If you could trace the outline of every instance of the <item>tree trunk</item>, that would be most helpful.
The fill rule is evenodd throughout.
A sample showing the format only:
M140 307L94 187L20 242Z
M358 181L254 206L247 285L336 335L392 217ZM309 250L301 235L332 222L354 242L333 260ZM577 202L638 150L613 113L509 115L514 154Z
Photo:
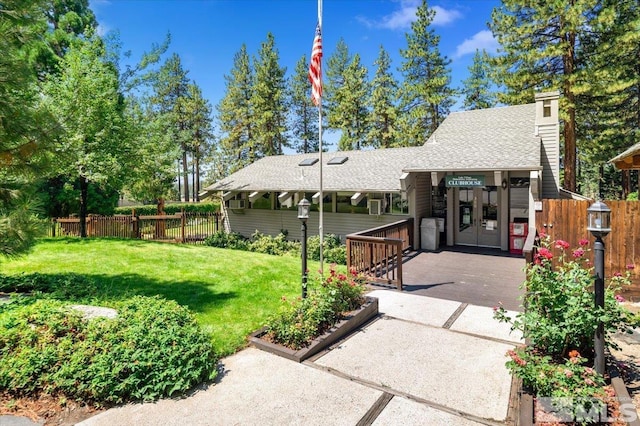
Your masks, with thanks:
M563 56L564 74L564 81L563 94L567 103L567 119L564 126L564 188L569 191L576 192L576 121L575 96L570 78L575 73L575 51L576 35L573 31L566 34L567 50Z
M626 200L630 192L630 170L622 170L622 200Z
M178 201L181 201L182 194L181 183L181 167L180 160L179 158L177 162L178 168L177 180L178 184Z
M200 155L197 149L194 157L195 169L195 180L194 185L195 189L194 194L194 201L198 202L200 201L199 197L200 189L200 168L199 159Z
M189 194L189 183L187 155L186 146L183 145L182 150L183 172L183 181L185 202L189 202L190 199Z
M85 238L87 237L87 226L86 222L87 214L88 185L87 179L82 175L79 180L80 190L80 204L79 208L80 230L80 237Z

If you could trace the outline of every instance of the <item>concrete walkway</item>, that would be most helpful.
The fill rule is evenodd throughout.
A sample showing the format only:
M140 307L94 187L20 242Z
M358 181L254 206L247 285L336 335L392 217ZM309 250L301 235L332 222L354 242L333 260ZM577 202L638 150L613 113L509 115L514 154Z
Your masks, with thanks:
M216 384L197 391L187 398L113 408L80 423L85 426L114 425L263 425L485 425L510 424L509 406L511 378L505 367L505 352L520 342L520 336L509 333L508 327L492 319L492 308L386 290L376 290L370 294L379 298L381 315L350 337L324 353L301 364L252 348L248 348L221 361L224 371Z

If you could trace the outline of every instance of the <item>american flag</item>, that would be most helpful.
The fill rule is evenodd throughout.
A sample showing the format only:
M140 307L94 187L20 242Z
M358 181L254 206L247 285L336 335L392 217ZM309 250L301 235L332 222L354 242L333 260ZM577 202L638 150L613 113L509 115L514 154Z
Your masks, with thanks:
M318 24L316 28L312 51L310 60L309 73L309 80L312 86L312 99L315 105L319 106L321 102L322 92L322 76L321 71L322 49L322 41L320 24Z

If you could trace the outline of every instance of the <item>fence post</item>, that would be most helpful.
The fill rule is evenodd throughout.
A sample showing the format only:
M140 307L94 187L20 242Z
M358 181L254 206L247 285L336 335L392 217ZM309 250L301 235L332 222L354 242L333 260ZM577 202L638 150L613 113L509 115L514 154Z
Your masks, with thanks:
M184 208L181 208L181 242L184 243L185 243L185 234L186 220L186 216Z
M52 221L51 232L51 236L54 237L56 236L56 218L52 218L51 221Z
M132 209L132 218L133 232L134 238L139 239L141 238L138 217L137 217L135 209Z

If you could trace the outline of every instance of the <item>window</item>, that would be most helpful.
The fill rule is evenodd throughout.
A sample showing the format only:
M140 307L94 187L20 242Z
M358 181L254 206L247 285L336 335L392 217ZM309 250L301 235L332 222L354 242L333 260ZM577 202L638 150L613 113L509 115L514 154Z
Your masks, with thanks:
M401 192L399 193L392 193L386 194L385 200L386 198L387 204L386 211L391 214L402 215L408 215L408 200L405 192Z
M251 208L254 209L268 209L270 210L272 206L271 199L271 193L265 193L257 199L252 203L251 204Z
M299 166L311 166L318 162L319 161L318 158L309 158L305 159L299 163Z
M543 117L551 117L551 100L543 100Z
M345 163L348 159L348 157L346 156L337 156L339 157L334 157L329 160L327 164L330 165L340 165Z
M336 201L336 207L338 213L353 213L368 214L367 197L363 197L363 198L355 207L351 203L351 197L356 193L345 193L341 192L337 194Z

